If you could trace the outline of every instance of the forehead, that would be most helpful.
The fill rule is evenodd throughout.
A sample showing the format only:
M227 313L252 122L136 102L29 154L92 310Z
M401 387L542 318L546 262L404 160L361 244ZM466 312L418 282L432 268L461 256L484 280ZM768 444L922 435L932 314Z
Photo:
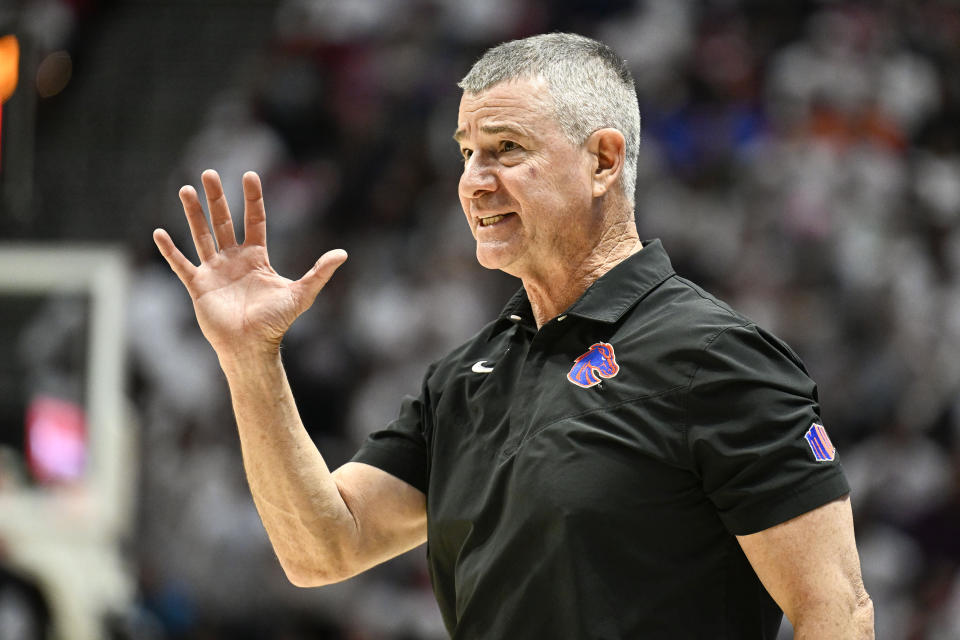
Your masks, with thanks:
M459 141L477 134L496 130L501 127L518 129L531 135L542 134L546 135L558 131L553 115L553 107L546 83L541 79L511 80L498 84L478 94L464 93L461 99L458 115L458 121L454 139Z

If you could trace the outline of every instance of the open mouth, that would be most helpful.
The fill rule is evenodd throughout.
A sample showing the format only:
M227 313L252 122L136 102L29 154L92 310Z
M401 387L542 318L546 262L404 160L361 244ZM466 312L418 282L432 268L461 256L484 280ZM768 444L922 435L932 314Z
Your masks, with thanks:
M502 221L508 217L516 214L512 212L508 212L510 213L500 214L482 218L479 219L479 227L486 227L494 225Z

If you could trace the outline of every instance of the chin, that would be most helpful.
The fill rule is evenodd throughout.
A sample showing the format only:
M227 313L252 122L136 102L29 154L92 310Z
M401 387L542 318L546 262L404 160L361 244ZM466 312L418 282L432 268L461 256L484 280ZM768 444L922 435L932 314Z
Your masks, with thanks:
M484 268L493 270L501 268L499 261L494 260L488 255L478 250L476 256L478 263Z
M486 245L477 245L476 257L479 264L485 268L493 270L501 270L510 273L509 267L515 262L516 256L504 246L492 246Z

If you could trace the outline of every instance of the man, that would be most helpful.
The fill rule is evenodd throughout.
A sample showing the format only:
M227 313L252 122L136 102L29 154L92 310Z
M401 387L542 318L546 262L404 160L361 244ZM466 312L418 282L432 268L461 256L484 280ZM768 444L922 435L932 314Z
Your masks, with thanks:
M195 190L185 186L180 194L202 265L190 264L161 229L154 233L158 246L193 298L200 326L218 354L230 387L252 494L281 563L293 583L308 587L342 580L426 541L434 589L449 632L456 638L774 638L784 610L800 638L872 638L872 605L861 581L846 482L817 412L816 389L789 348L674 272L660 242L640 243L632 214L640 115L626 64L601 43L569 34L551 34L504 44L487 52L465 77L455 136L465 161L458 192L482 265L518 276L524 285L499 318L427 371L419 397L405 399L398 420L370 437L352 461L331 473L301 425L281 364L278 347L287 328L309 305L347 254L331 250L297 282L278 277L267 261L262 191L256 174L245 174L245 242L238 246L219 179L212 171L202 176L213 227L211 236Z

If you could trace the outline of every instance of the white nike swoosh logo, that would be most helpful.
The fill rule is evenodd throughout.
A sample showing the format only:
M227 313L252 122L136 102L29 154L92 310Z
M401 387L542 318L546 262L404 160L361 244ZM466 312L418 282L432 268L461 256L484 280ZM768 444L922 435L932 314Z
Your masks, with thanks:
M492 367L488 367L484 365L485 361L479 361L472 366L472 371L475 373L484 373L482 374L490 373L494 370Z

